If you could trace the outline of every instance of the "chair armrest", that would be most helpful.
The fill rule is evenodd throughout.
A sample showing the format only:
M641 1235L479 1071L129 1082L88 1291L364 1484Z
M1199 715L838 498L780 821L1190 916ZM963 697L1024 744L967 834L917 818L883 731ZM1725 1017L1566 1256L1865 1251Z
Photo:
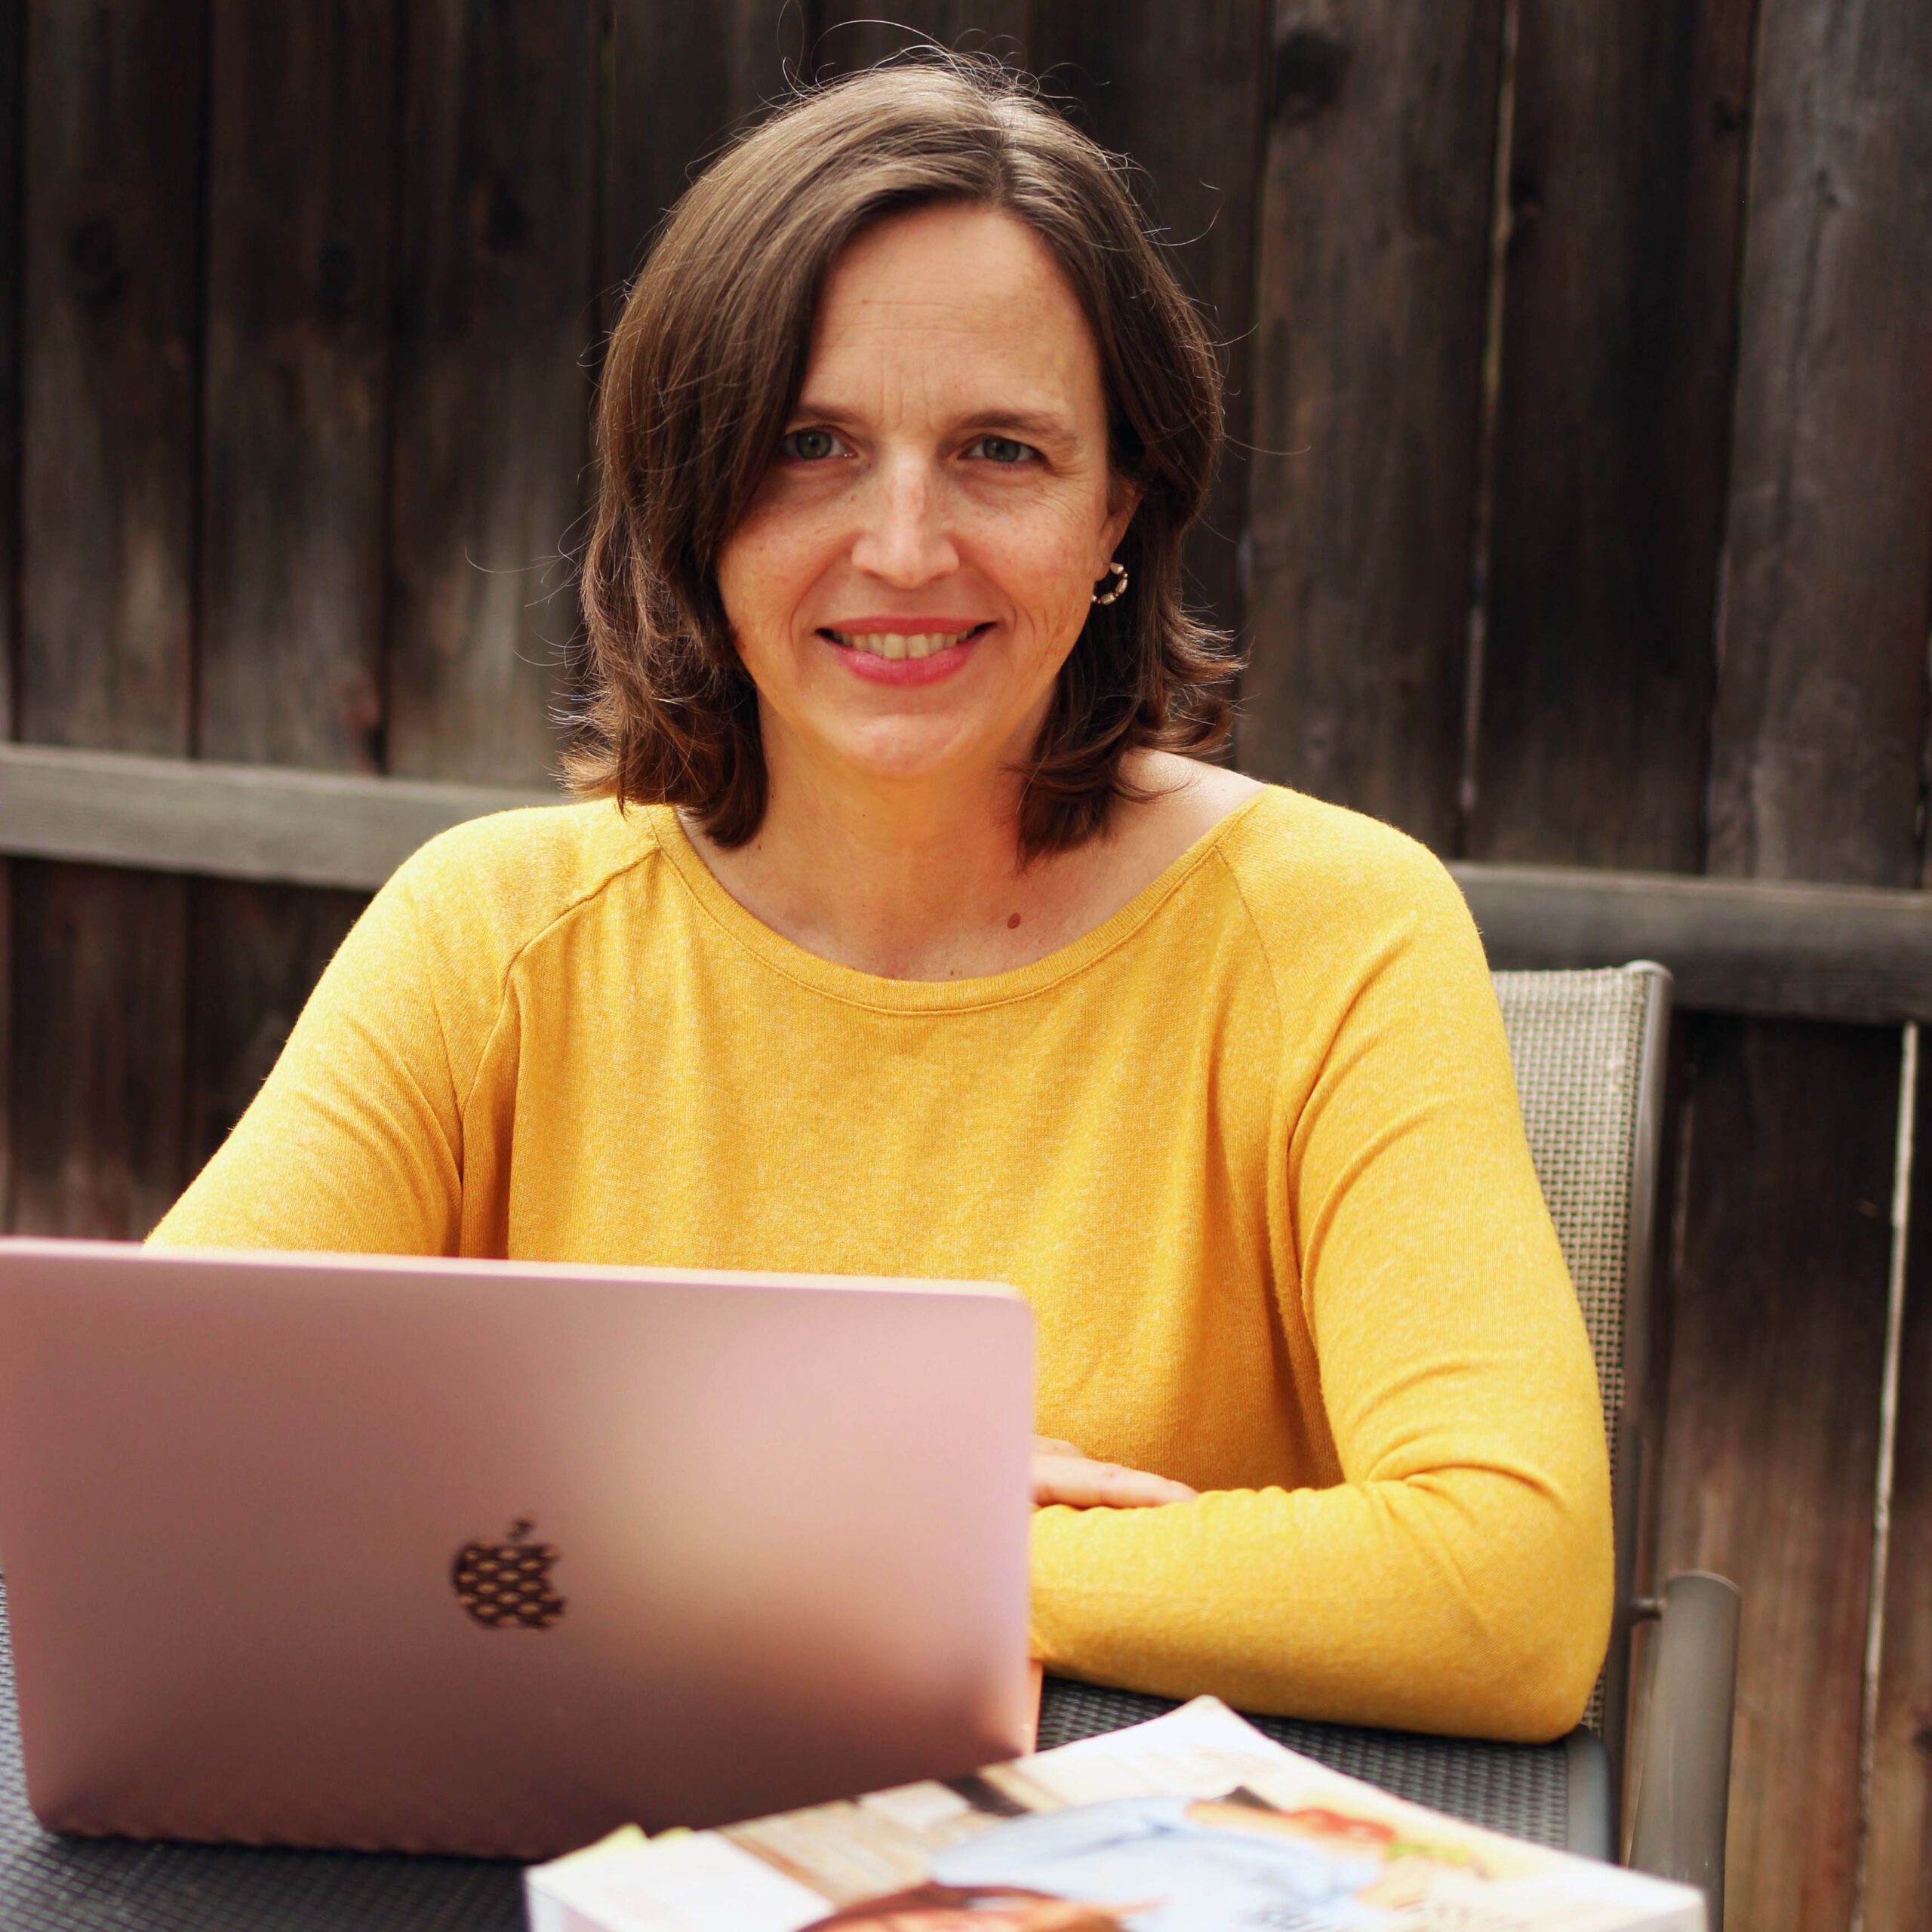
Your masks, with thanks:
M1700 1887L1706 1897L1709 1932L1720 1932L1723 1924L1724 1857L1740 1598L1737 1586L1722 1577L1694 1571L1672 1577L1663 1592L1651 1692L1640 1756L1629 1863L1634 1868Z

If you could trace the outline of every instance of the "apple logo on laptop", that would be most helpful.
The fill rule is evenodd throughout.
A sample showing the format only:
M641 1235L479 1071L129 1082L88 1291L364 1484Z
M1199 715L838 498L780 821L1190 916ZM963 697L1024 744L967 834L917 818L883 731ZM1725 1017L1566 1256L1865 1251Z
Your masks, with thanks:
M489 1629L546 1629L558 1623L568 1604L551 1587L549 1572L558 1556L555 1547L527 1540L534 1521L520 1517L512 1524L506 1540L497 1543L475 1538L459 1550L452 1567L452 1580L459 1601L469 1617Z

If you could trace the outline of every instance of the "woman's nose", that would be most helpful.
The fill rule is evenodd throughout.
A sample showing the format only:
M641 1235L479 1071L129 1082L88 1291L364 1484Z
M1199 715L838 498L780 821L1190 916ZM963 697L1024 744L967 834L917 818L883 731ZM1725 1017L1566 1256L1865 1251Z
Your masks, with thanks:
M881 464L860 497L860 521L851 557L857 569L897 587L913 588L943 577L958 568L958 558L947 525L946 491L924 462L908 460Z

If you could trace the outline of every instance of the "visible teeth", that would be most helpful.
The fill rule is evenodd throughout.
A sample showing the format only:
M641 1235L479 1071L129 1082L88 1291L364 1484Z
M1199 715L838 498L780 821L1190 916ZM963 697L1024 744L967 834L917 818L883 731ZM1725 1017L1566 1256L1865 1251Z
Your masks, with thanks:
M958 643L971 634L971 630L958 632L909 634L889 633L851 634L834 631L830 633L841 645L891 659L922 658Z

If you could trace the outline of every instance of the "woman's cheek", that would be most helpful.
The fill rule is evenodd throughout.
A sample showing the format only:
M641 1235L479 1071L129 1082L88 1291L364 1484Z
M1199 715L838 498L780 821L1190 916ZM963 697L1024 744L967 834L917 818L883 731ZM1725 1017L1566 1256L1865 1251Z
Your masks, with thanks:
M810 524L769 511L741 525L719 563L717 580L728 617L741 638L748 632L768 635L786 629L786 617L800 602L817 575L814 559L818 553Z

